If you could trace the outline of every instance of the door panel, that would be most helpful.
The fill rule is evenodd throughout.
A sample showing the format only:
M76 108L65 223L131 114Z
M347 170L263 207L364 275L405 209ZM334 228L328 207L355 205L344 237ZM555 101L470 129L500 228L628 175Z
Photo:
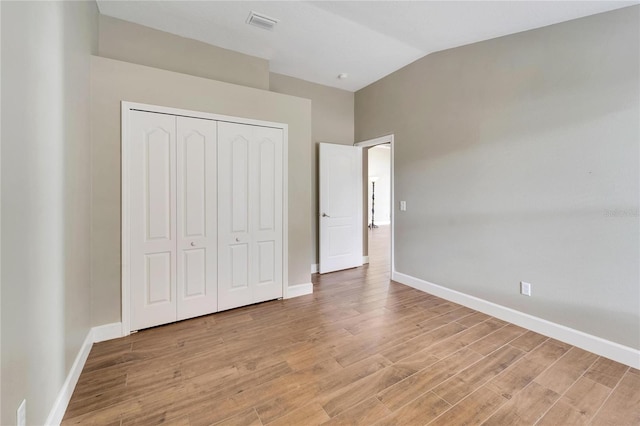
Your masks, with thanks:
M145 188L147 199L145 206L145 217L147 225L147 240L171 240L171 199L172 195L171 186L172 180L171 165L172 135L162 128L153 128L146 136L144 144L144 157L142 161L146 171Z
M354 168L352 151L355 149L351 147L346 147L346 153L324 153L331 156L331 161L328 165L331 169L324 181L327 192L326 203L324 211L331 212L330 216L334 219L346 219L350 220L354 210L353 201L356 195L356 191L353 185L348 181L352 178ZM330 151L334 150L333 146Z
M249 290L249 282L248 278L249 262L248 253L249 255L249 249L247 244L235 244L230 246L231 272L231 290L236 291Z
M248 163L249 159L249 141L240 134L231 141L231 188L232 196L230 200L231 207L232 231L246 233L248 232L248 203L249 194L248 183L249 167Z
M206 169L207 136L197 131L192 131L182 136L184 139L182 144L184 167L184 180L181 188L183 192L182 196L184 200L184 222L183 237L204 237L206 234L206 191L207 182ZM210 138L216 135L209 135ZM208 143L213 143L210 139Z
M275 279L274 263L275 255L275 243L272 241L264 241L258 243L258 284L262 285L272 283Z
M133 111L129 137L130 175L131 240L130 247L131 316L131 329L136 330L175 321L176 317L176 283L175 182L175 149L176 121L175 117L159 114Z
M145 256L146 265L145 270L145 298L144 296L146 306L157 304L171 303L172 298L171 271L172 255L169 251L164 253L158 253L150 254Z
M183 117L177 117L177 185L178 189L177 206L177 297L177 320L209 314L217 311L217 153L217 125L216 121Z
M320 263L319 267L320 273L325 273L355 267L362 265L362 159L361 148L350 146L320 143L320 219Z
M252 254L249 238L249 182L248 178L249 170L250 134L243 125L220 122L218 126L218 197L220 204L218 223L219 238L218 243L219 262L218 279L218 309L223 310L253 303L253 297L250 285L249 260Z
M282 252L282 189L283 183L282 166L283 130L248 125L220 122L218 126L218 196L221 204L229 207L220 209L218 225L220 235L218 250L220 254L218 279L219 299L219 309L221 310L278 298L283 295Z
M252 232L255 256L251 260L251 277L254 288L254 302L276 299L283 296L282 282L283 248L282 241L283 229L282 214L283 204L283 176L282 172L283 144L283 131L279 129L254 127L254 146L252 159L252 170L256 170L251 179L254 196L252 200L256 207L252 211Z
M349 256L352 243L351 238L352 228L348 225L336 225L328 228L328 245L327 243L329 259L342 256Z
M274 221L276 210L276 173L275 169L276 163L275 159L276 155L276 147L273 141L266 139L259 144L259 160L258 165L259 169L258 184L259 202L258 206L259 212L259 231L274 230L275 225Z
M207 249L203 248L199 249L183 250L183 272L184 288L181 297L185 299L201 296L206 296L206 271L207 273L206 263Z

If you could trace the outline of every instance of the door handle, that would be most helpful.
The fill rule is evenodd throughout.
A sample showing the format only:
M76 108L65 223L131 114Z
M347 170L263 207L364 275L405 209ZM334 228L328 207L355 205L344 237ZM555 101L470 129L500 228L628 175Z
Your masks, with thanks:
M322 215L322 217L330 217L330 216L323 212Z
M195 248L196 244L195 242L191 242L190 244L193 248L194 246Z

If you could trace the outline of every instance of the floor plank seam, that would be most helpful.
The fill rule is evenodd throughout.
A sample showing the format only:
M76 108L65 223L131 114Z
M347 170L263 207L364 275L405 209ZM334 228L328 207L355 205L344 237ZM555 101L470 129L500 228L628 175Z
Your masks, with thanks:
M373 266L380 255L373 248L369 254L373 263L357 269L313 277L314 294L286 300L273 301L146 330L121 339L94 344L62 424L82 423L115 425L171 423L184 425L227 424L281 425L286 424L413 424L512 421L542 424L542 419L557 421L602 421L614 416L619 424L635 419L640 393L631 369L496 318L390 280L386 262Z
M606 398L604 399L602 403L594 413L592 417L589 419L589 423L592 423L593 420L597 418L597 416L610 398L612 397L615 391L618 387L624 378L629 372L629 367L627 367L627 368L615 385L610 391ZM595 360L594 363L595 365Z
M575 381L569 385L553 404L551 404L545 412L538 418L534 424L534 426L541 421L544 417L557 403L563 399L566 394L593 366L597 361L600 357L596 357L593 362L589 365ZM535 382L535 378L528 384ZM592 418L595 418L595 413L594 415ZM541 374L536 377L538 377L543 373L539 373ZM609 396L611 394L611 390L610 392Z

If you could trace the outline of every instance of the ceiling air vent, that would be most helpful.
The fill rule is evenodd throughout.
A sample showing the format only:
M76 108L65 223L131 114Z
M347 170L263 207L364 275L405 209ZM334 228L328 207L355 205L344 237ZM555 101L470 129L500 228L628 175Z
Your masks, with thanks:
M269 30L273 30L275 26L279 21L277 19L269 17L263 14L258 13L254 11L251 11L245 23L264 29Z

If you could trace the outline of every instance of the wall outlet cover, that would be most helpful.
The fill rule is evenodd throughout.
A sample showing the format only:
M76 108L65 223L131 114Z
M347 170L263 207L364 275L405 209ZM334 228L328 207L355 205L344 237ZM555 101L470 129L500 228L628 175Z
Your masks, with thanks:
M531 296L531 284L523 281L523 282L520 283L520 290L522 295Z

